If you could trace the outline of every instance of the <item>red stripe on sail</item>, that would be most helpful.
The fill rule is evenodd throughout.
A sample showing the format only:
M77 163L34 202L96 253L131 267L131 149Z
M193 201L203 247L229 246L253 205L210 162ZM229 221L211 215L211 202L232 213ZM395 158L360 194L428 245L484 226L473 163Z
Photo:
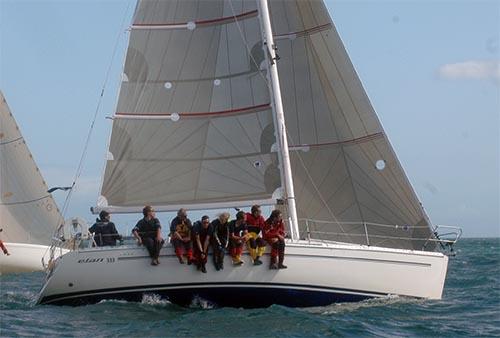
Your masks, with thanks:
M186 112L178 113L178 115L185 118L194 117L217 116L242 114L254 112L266 110L271 108L270 102L265 104L235 109L221 111L211 112ZM136 113L122 112L118 112L114 115L123 116L145 116L143 117L152 116L170 116L175 113Z
M235 16L231 16L213 19L194 21L195 24L201 26L208 26L214 24L226 22L231 22L236 21L239 19L249 18L257 15L258 11L254 10L240 14ZM143 27L152 26L159 26L164 27L188 25L188 22L182 22L180 23L141 23L133 24L132 27L137 26Z

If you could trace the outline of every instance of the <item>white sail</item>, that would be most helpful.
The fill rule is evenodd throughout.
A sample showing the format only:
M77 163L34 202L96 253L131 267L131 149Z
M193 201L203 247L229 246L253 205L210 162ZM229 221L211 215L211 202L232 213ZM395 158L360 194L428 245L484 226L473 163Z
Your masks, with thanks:
M275 142L270 100L265 75L259 70L264 59L261 44L261 37L255 1L139 1L133 21L118 105L114 119L109 150L111 154L107 162L101 194L101 206L124 208L151 204L164 207L186 205L203 207L223 203L228 206L255 201L274 202L272 194L281 186L276 154L270 150Z
M35 244L49 245L55 228L59 225L62 219L56 204L51 195L47 192L48 188L42 176L31 155L2 93L0 91L0 226L3 230L1 237L4 242Z
M389 142L346 52L323 1L305 1L270 1L273 29L280 58L278 66L291 153L294 182L299 218L318 220L323 222L309 222L312 237L356 243L400 248L421 249L432 233L429 228L429 222ZM337 233L328 236L322 232ZM428 249L434 248L434 244L428 244Z
M180 206L196 207L249 204L253 201L275 201L273 193L282 186L276 153L276 142L259 21L256 0L234 1L206 0L160 1L139 1L134 17L117 110L115 116L99 206L119 210L136 210L147 203L170 210ZM313 237L370 245L421 249L432 234L428 220L390 144L359 80L322 1L288 0L269 1L274 35L280 57L278 65L299 218L307 219Z

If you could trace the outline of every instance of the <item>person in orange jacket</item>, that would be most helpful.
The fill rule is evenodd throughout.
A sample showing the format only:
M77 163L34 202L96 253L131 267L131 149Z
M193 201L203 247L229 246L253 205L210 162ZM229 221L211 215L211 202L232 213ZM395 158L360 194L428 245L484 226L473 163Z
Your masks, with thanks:
M271 246L271 256L270 269L285 269L288 267L283 264L284 259L285 245L285 231L284 224L282 218L282 214L280 210L273 210L270 216L266 221L263 233L266 240ZM277 258L279 259L277 264Z

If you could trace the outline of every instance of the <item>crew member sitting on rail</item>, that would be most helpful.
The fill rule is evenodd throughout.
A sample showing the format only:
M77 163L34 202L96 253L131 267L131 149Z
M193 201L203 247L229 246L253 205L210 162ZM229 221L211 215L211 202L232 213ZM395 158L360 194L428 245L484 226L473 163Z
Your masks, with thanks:
M206 266L210 239L212 236L212 229L210 225L209 216L204 215L206 216L202 216L201 221L195 222L193 226L194 240L194 252L198 270L200 270L204 273L206 273Z
M254 265L262 265L260 258L264 253L266 248L266 242L261 238L260 234L265 225L265 220L261 214L261 209L259 205L253 205L251 209L251 213L245 213L245 221L247 225L248 229L248 237L249 239L247 243L249 253L252 258Z
M170 234L171 242L174 247L177 258L178 257L180 265L185 263L182 255L187 255L187 261L188 265L192 264L193 259L193 255L191 239L191 235L192 225L191 221L187 217L187 212L185 209L181 209L177 212L177 216L172 220L170 228Z
M215 267L217 271L224 269L224 255L227 250L229 242L229 221L230 213L224 212L219 214L218 218L211 222L212 232L212 237L211 239L213 251L213 260Z
M283 265L285 248L285 237L284 224L282 220L282 214L280 210L273 210L270 216L266 221L265 227L263 231L265 240L271 245L271 256L270 269L286 269L288 266ZM276 262L278 257L279 255L279 261L277 265Z
M238 211L236 215L236 220L231 221L229 227L231 247L231 254L234 265L238 266L243 265L243 261L241 260L241 256L243 249L244 244L248 241L247 233L248 235L247 226L245 223L245 213L242 211Z
M109 212L103 210L100 212L99 217L93 225L89 228L89 232L94 234L94 241L97 246L116 246L116 241L121 239L121 237L117 231L114 223L109 221L111 216Z
M150 265L159 265L159 256L161 248L163 245L164 241L161 236L161 225L159 220L155 217L155 213L154 209L150 206L145 206L143 209L144 218L138 221L132 232L134 236L137 240L139 245L144 245L147 249L152 260Z

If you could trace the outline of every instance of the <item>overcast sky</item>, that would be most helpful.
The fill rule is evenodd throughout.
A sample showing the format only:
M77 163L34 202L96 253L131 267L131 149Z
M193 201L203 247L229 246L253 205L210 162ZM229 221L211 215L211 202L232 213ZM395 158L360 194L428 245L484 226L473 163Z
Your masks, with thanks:
M346 1L327 1L327 6L355 67L394 147L398 156L433 223L462 226L466 236L500 236L499 168L500 146L500 2L495 0L403 1ZM71 184L110 63L111 70L83 171L66 216L80 215L90 221L94 218L88 210L97 200L111 123L104 117L113 115L127 39L126 28L130 21L135 4L134 0L120 1L46 1L0 0L0 86L40 169L50 186ZM138 216L122 217L115 215L120 227L130 229ZM65 195L57 191L54 196L61 206ZM171 215L162 215L162 222L167 223ZM112 56L116 42L118 47L112 63Z

